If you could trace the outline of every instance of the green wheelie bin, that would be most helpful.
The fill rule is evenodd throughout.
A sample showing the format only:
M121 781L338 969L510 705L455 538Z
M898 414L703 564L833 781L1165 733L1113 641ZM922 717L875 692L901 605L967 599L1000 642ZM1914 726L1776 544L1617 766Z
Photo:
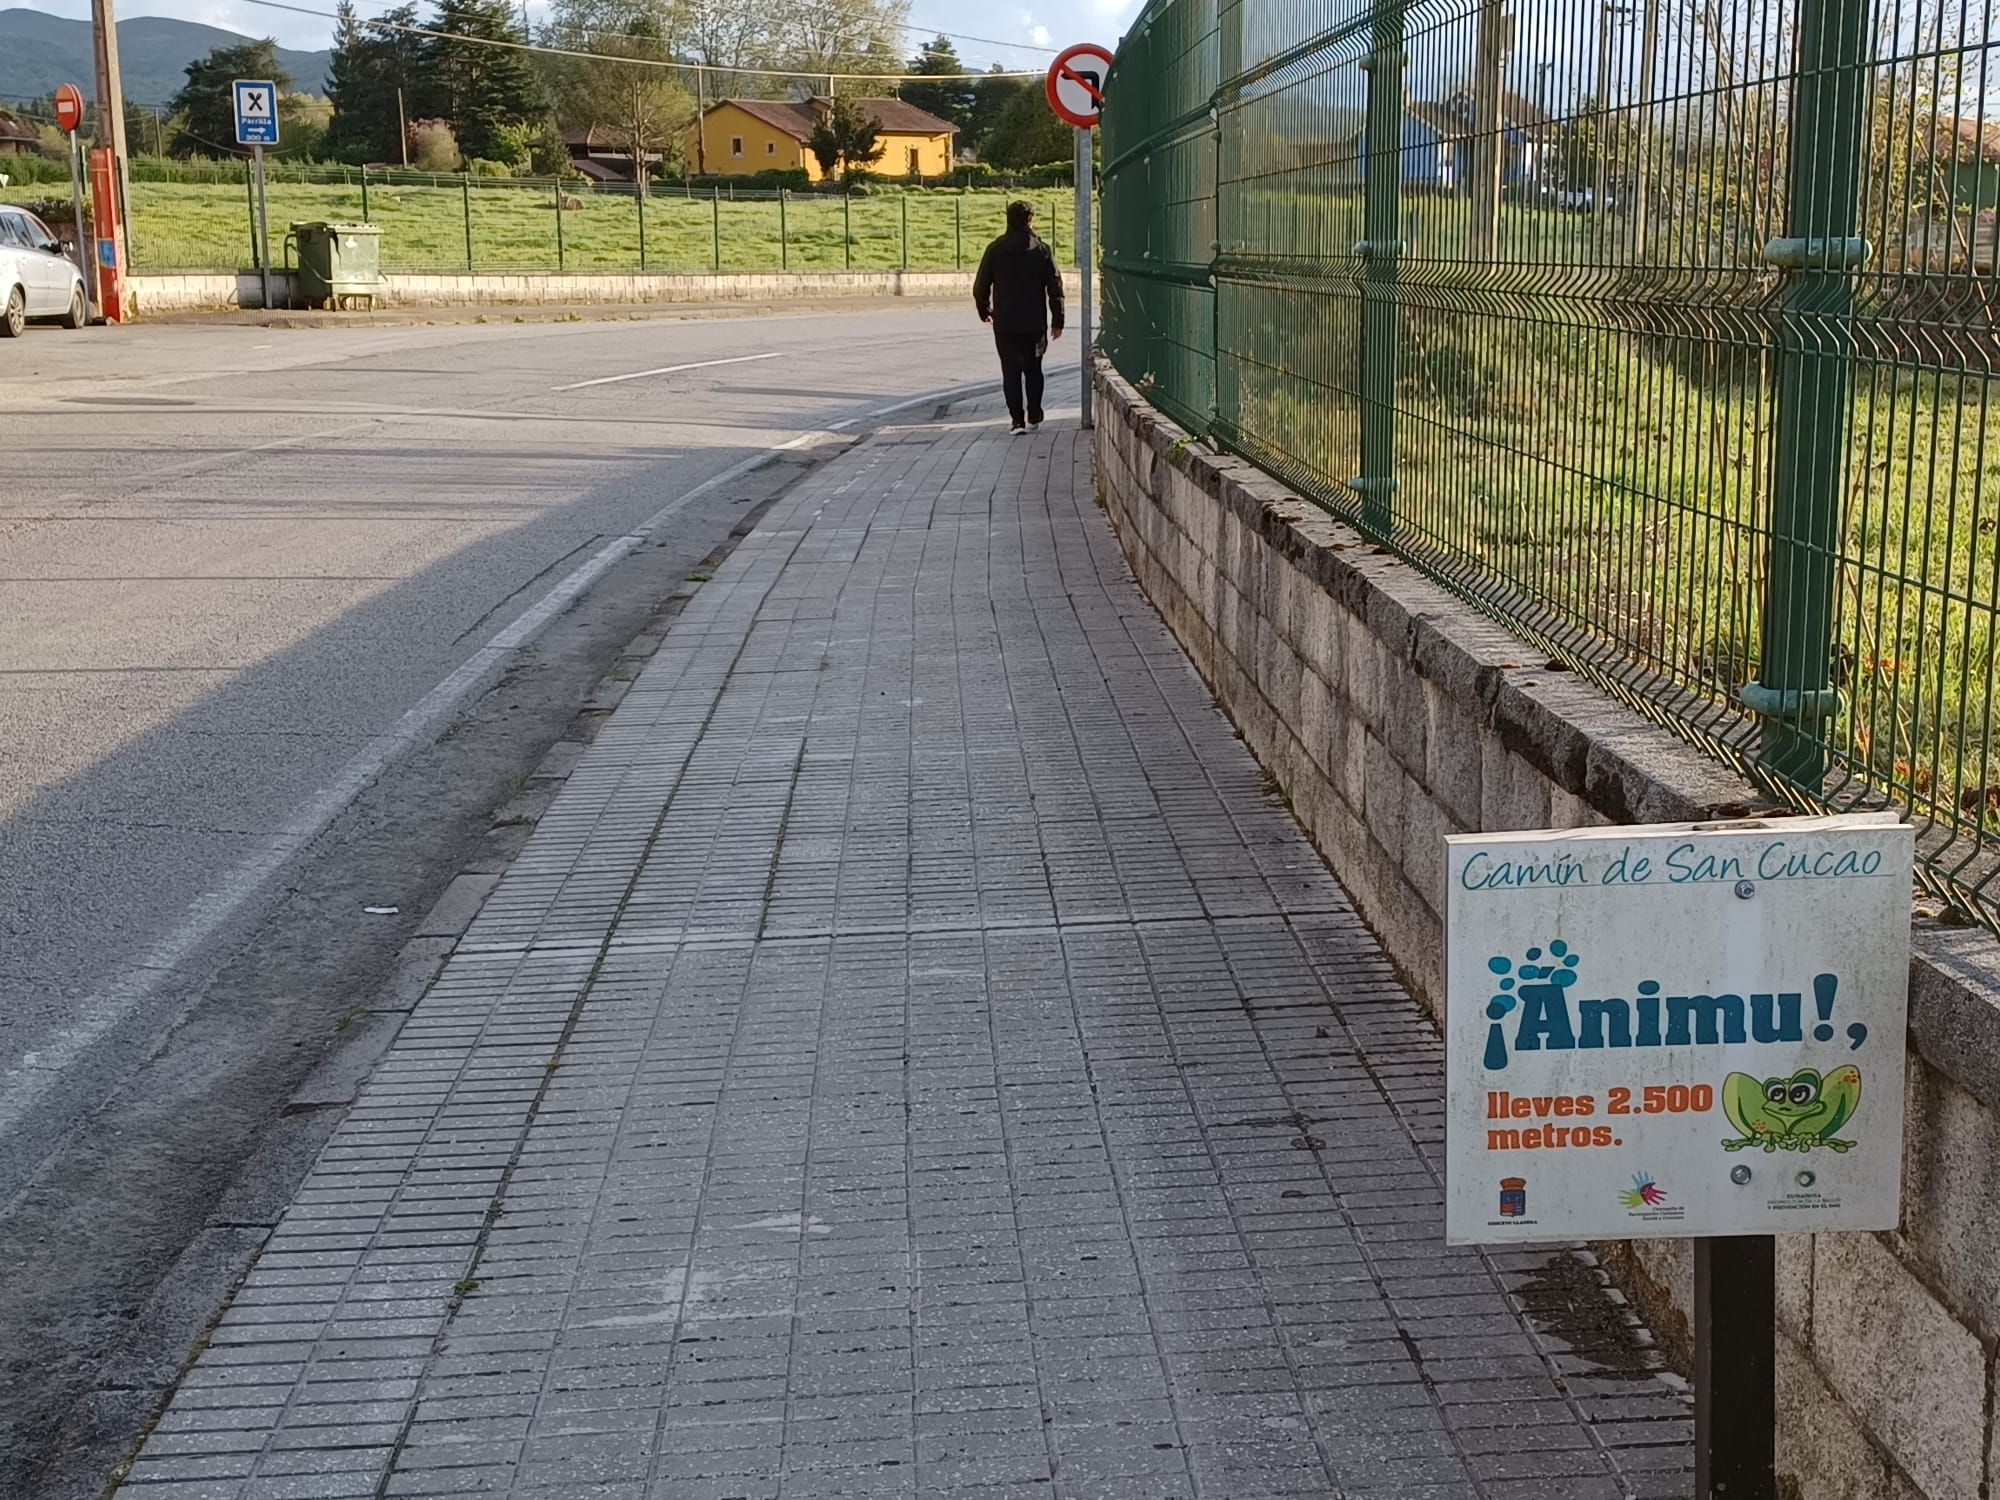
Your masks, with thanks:
M372 224L311 221L290 224L290 236L296 244L298 257L298 293L308 305L317 307L350 308L363 301L371 310L382 286L380 271L380 227Z

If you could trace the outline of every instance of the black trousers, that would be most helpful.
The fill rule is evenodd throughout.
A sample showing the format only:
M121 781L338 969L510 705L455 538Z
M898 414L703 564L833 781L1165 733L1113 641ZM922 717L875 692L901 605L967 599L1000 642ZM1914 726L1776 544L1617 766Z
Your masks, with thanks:
M1016 426L1026 421L1039 422L1043 419L1044 376L1042 362L1048 343L1046 334L1012 334L995 329L995 340L1002 368L1004 394L1010 417Z

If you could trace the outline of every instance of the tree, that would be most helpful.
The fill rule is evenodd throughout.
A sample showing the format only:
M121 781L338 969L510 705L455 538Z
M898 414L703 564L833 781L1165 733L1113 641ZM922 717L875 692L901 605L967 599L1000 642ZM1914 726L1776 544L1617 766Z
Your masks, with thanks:
M269 80L280 95L289 90L293 79L279 61L274 40L264 39L216 49L186 67L187 83L169 104L170 112L179 117L169 148L175 156L236 153L232 83L239 79Z
M357 162L401 162L405 154L405 120L438 112L425 39L398 28L418 26L416 6L407 3L365 23L357 18L351 4L343 0L328 78L328 94L335 110L323 149L339 159Z
M1015 170L1072 159L1075 150L1073 128L1056 116L1038 92L1024 87L1013 97L981 147L981 160L999 168Z
M125 125L129 153L133 156L158 156L164 154L168 131L163 111L134 103L128 99L124 102Z
M806 143L827 176L838 175L849 181L856 172L880 160L885 148L878 140L878 125L849 98L836 97L820 117Z
M776 0L769 35L773 40L764 63L769 70L813 77L834 74L892 74L902 71L902 35L908 15L907 0Z
M1021 80L1002 77L990 77L971 85L972 98L966 121L960 136L960 148L984 161L986 144L1008 107L1018 95L1028 90L1029 86ZM1003 71L997 62L990 71L996 73Z
M531 125L544 114L544 99L539 81L524 52L490 43L522 41L513 24L517 13L512 0L440 0L431 54L433 73L445 115L453 122L461 151L468 157L516 164L524 158Z
M907 102L955 125L964 132L972 119L977 97L974 85L959 81L931 83L905 83L900 90L901 97ZM906 70L912 73L931 75L953 75L965 73L964 66L949 38L939 35L909 59Z
M303 160L317 160L323 155L325 138L331 121L332 107L328 101L310 94L292 92L281 95L278 105L283 151L287 157Z
M666 42L656 32L657 19L641 10L597 31L593 49L617 57L583 62L551 72L559 118L566 128L596 130L633 153L635 180L644 193L649 157L677 162L681 136L695 116L695 101L678 80L674 69L656 65L668 59Z

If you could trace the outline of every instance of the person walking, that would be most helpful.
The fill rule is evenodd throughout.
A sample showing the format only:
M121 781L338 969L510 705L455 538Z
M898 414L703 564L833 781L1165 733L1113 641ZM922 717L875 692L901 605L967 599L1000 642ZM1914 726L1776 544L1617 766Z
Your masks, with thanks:
M1050 337L1061 338L1064 326L1064 285L1051 250L1033 231L1034 208L1023 200L1007 205L1007 232L992 242L983 254L972 291L980 320L992 325L1002 370L1004 393L1014 436L1038 428L1043 420L1043 359Z

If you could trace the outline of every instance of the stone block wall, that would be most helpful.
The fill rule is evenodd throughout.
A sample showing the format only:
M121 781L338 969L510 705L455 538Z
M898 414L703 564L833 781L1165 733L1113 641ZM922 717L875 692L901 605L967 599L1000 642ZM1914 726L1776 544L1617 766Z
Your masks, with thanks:
M1134 573L1425 1006L1442 1015L1443 836L1452 832L1696 820L1761 810L1739 778L1548 661L1546 656L1252 467L1198 445L1101 365L1095 397L1097 487ZM1922 924L1914 931L1904 1224L1898 1233L1782 1237L1779 1241L1779 1465L1786 1500L2000 1500L2000 943L1983 931ZM1648 1240L1600 1247L1684 1373L1688 1368L1692 1262L1686 1241Z

